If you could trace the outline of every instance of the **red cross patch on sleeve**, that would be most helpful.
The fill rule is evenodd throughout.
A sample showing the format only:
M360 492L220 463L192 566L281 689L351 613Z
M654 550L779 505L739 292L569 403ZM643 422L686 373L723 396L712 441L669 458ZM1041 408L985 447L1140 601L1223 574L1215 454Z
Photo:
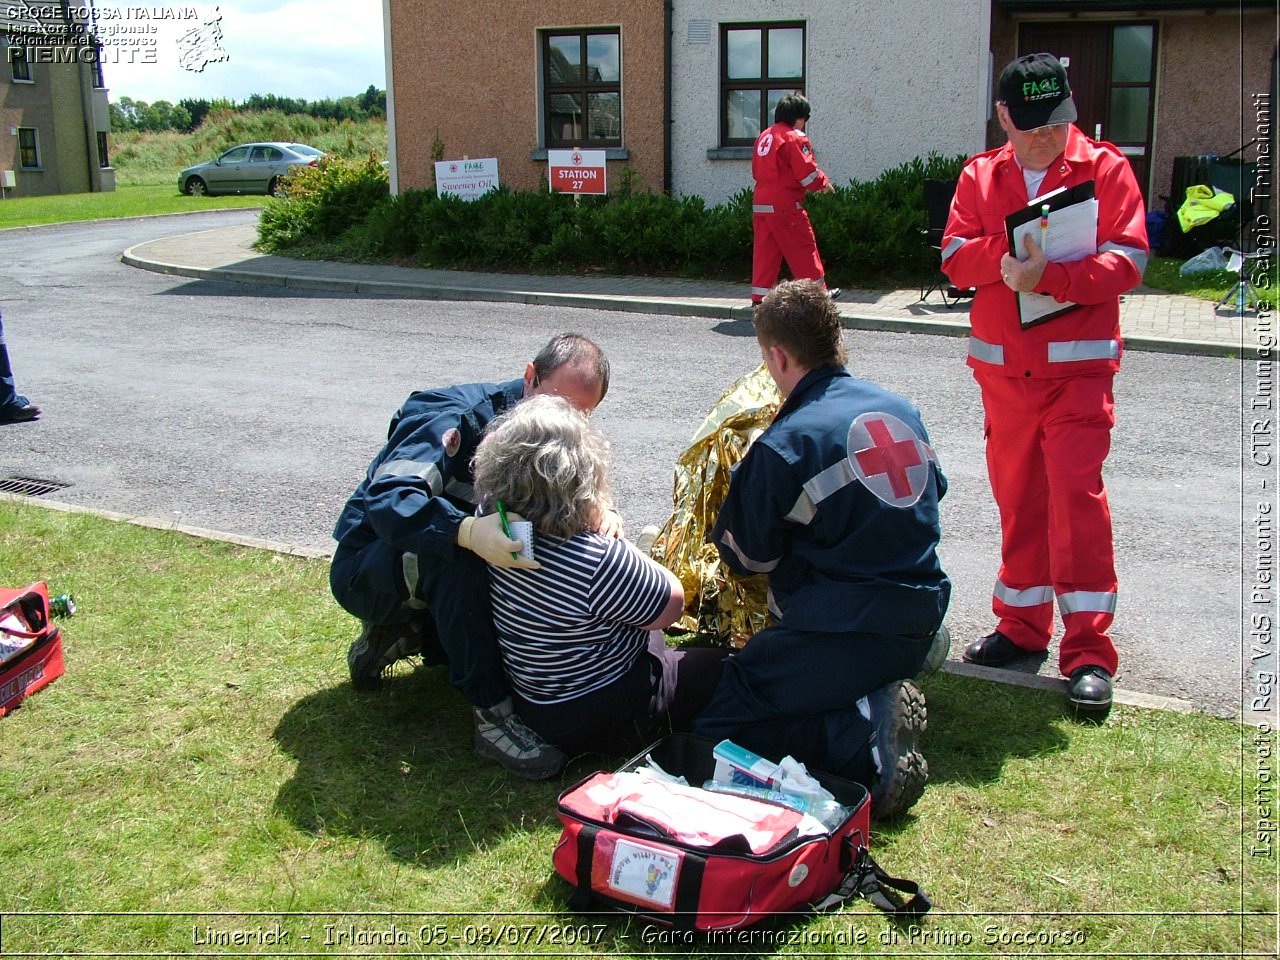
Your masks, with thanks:
M455 428L451 428L445 432L442 438L442 442L446 456L451 457L455 456L459 451L461 444L461 435L459 430Z
M847 444L849 461L858 480L879 499L895 507L909 507L917 502L926 490L929 474L929 463L938 461L936 455L929 445L919 438L911 427L893 415L880 412L863 413L851 424Z

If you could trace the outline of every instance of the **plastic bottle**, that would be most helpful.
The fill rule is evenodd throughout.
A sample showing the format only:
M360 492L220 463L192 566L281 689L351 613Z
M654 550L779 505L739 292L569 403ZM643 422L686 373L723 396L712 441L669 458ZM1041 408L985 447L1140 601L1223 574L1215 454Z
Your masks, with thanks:
M76 612L76 604L74 598L70 593L55 596L50 599L50 611L53 617L72 617Z
M727 783L715 780L707 780L703 785L703 789L713 792L738 795L780 804L814 817L828 830L835 830L848 816L848 809L836 801L803 797L766 788L734 783Z

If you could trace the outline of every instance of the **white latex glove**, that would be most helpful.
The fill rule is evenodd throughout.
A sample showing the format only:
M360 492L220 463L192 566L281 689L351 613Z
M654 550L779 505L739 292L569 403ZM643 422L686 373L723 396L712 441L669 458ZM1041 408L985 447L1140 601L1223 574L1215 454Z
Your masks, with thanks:
M541 565L535 560L522 558L518 554L523 545L521 541L508 538L503 531L500 516L495 513L480 517L466 517L459 527L457 541L459 546L472 552L494 566L506 568L539 569ZM523 520L521 516L515 513L508 513L508 520Z

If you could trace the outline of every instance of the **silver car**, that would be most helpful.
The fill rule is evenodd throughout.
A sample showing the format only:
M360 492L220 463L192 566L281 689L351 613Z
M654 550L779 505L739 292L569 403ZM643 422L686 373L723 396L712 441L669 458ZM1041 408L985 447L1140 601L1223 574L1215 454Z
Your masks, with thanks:
M193 196L222 193L279 195L281 187L280 180L298 166L315 166L323 155L322 151L304 144L271 142L240 145L228 150L212 161L184 169L179 176L179 191Z

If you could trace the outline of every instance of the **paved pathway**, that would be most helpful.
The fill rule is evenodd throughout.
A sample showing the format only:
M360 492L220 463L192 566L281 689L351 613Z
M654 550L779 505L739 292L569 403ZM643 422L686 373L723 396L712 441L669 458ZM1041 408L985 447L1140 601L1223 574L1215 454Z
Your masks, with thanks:
M299 260L259 253L253 249L257 226L244 224L153 240L130 248L121 259L133 266L166 274L294 288L429 299L499 301L744 320L751 318L745 285L717 281L605 275L555 276L475 272ZM1260 325L1270 334L1272 317L1217 309L1207 301L1141 288L1122 299L1121 325L1128 349L1216 356L1257 355ZM885 291L846 289L838 301L848 327L966 336L968 332L968 300L947 309L936 291L923 303L916 288Z

